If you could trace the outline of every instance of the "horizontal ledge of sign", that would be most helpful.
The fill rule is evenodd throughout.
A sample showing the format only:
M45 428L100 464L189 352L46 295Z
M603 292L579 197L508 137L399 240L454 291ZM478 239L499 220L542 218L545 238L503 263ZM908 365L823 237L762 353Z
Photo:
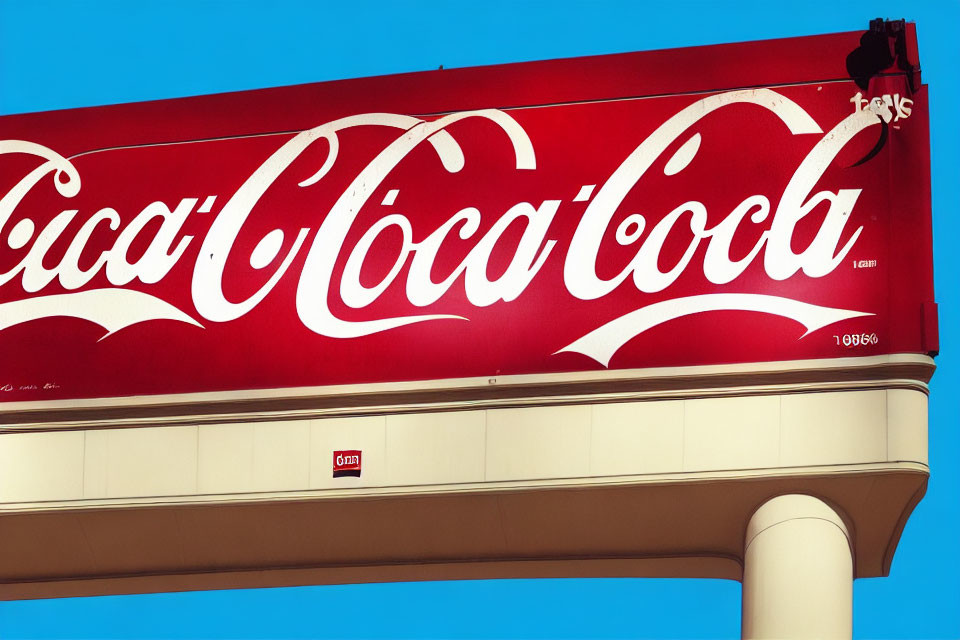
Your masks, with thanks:
M929 476L929 465L912 461L886 461L877 462L699 471L687 471L634 475L596 476L441 484L400 485L218 494L173 495L88 499L0 504L0 515L27 512L96 509L268 503L326 500L373 500L388 497L404 497L560 490L573 490L604 487L612 488L645 485L709 484L743 480L759 481L780 479L869 475L893 475L923 478Z
M878 356L739 364L485 377L333 386L31 402L0 403L0 433L70 429L77 430L313 419L377 415L646 401L880 389L911 389L926 393L936 365L931 357L918 354L895 354Z
M718 553L674 554L662 553L646 554L638 553L629 555L520 557L497 559L470 559L462 561L425 561L378 564L319 564L305 563L266 569L205 569L105 577L101 576L0 583L0 601L109 595L121 595L226 589L461 580L544 578L667 578L671 577L742 580L743 562L736 556Z

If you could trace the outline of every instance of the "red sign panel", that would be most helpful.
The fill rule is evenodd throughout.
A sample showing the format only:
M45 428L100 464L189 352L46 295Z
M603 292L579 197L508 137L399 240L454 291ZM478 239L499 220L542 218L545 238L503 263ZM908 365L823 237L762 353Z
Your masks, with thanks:
M358 450L346 450L342 451L333 451L333 477L343 477L347 476L360 477L361 473L361 462L362 452Z
M376 78L170 101L0 118L0 402L247 389L929 352L932 283L926 90L892 69L864 90L845 78L844 61L860 37L853 34Z

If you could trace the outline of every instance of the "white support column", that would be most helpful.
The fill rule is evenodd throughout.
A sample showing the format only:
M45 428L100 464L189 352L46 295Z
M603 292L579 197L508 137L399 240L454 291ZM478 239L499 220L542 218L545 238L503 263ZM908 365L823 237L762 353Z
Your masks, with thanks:
M852 602L853 562L850 535L843 521L833 509L819 499L805 495L784 495L769 500L756 511L749 522L745 541L742 619L742 638L747 639L850 639L852 635Z

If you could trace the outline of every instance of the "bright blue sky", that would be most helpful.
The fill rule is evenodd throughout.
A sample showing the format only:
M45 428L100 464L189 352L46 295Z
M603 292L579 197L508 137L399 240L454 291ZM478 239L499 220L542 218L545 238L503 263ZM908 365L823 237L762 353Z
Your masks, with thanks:
M924 79L930 86L933 169L936 287L940 308L942 352L932 386L930 434L931 478L928 492L907 525L889 578L856 581L855 588L855 635L862 638L960 638L960 434L960 386L955 357L960 297L958 270L960 131L956 114L960 104L956 66L960 59L960 4L957 0L845 2L841 0L797 2L594 2L373 3L257 2L46 2L34 0L0 0L0 114L105 104L399 72L672 47L865 29L870 17L906 18L917 22ZM723 581L617 579L448 582L209 592L0 603L0 638L87 638L336 637L739 638L740 584Z

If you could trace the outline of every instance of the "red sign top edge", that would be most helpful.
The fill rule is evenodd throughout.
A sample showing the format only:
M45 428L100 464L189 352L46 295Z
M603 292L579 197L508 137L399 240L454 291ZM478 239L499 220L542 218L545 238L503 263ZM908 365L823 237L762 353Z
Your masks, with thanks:
M42 144L56 143L59 152L70 154L113 146L137 145L307 129L317 124L319 111L327 120L369 110L424 115L491 107L502 108L601 100L850 79L844 63L847 55L859 45L863 31L850 32L735 43L396 74L160 100L12 115L0 117L0 138L25 137ZM917 62L916 24L907 23L907 49L911 61ZM903 74L893 65L882 74ZM105 122L109 122L109 140L103 139Z

